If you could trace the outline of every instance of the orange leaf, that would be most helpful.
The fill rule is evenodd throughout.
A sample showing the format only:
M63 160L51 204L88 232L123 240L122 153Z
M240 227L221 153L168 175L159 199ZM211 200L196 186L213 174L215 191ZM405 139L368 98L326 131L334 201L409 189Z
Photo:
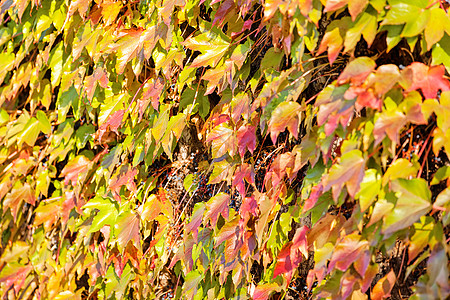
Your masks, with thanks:
M371 293L371 299L378 300L389 297L390 296L390 292L392 289L396 281L396 276L393 270L391 270L388 274L378 281L376 285L374 287Z

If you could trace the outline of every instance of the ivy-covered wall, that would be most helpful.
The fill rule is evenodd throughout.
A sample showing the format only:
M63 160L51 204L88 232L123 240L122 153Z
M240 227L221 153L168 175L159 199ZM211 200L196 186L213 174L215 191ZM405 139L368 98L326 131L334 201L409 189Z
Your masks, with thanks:
M5 0L0 3L0 298L7 299L304 299L317 298L350 299L405 299L446 299L449 295L450 125L450 19L446 0L144 0L140 1L88 0Z

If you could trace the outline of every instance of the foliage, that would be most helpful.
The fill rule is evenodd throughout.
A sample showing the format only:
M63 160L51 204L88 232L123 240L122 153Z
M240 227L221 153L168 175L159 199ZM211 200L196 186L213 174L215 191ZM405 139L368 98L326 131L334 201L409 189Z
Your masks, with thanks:
M450 121L450 20L447 1L356 0L144 0L131 2L107 0L45 1L7 0L0 3L0 126L1 196L0 295L5 298L107 298L266 299L270 297L361 298L383 299L403 287L412 298L446 298L450 295L448 259ZM390 264L397 257L402 264Z

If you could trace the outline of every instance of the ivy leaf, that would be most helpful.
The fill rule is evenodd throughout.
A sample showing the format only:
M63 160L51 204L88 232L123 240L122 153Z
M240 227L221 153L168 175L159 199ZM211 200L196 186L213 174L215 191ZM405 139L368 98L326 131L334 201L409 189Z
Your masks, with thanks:
M372 290L371 295L371 299L377 300L381 300L390 296L390 293L396 281L396 276L393 270L392 269L389 273L378 281Z
M269 131L271 135L272 141L275 145L278 134L284 131L287 126L290 133L297 139L300 119L301 107L297 102L289 101L287 102L283 102L278 105L273 112L271 118L269 122Z
M428 243L433 231L435 226L435 221L430 217L426 216L428 217L422 216L419 223L414 223L414 233L410 239L410 245L408 248L408 264L417 257L417 255L421 253Z
M369 244L366 240L361 240L361 237L356 234L350 234L341 239L336 246L333 252L328 268L328 270L332 270L335 268L342 271L346 271L350 266L350 265L356 261L362 256L364 255L365 251L369 249Z
M23 130L19 137L18 142L19 148L24 142L30 146L34 146L35 143L37 138L40 131L40 122L35 118L33 117L28 120Z
M368 57L358 57L349 63L345 68L336 81L341 85L350 82L353 84L358 85L362 84L370 73L375 69L376 65L375 61Z
M431 208L431 193L425 180L421 178L410 179L412 180L400 179L391 182L391 189L396 192L398 199L393 210L388 213L384 218L382 229L382 232L387 235L408 227L418 220L421 216L426 214Z
M109 198L105 198L97 196L86 203L82 208L88 211L98 210L97 214L93 217L92 223L89 229L90 233L99 231L101 229L106 225L113 226L115 225L117 217L119 213L118 207L117 203L113 202Z
M218 63L222 58L228 49L230 45L228 41L223 39L221 35L213 31L209 31L190 38L183 42L184 46L192 50L202 52L202 54L196 57L190 66L191 67L196 68L202 66L208 65L212 67L216 67Z
M255 151L256 145L256 138L255 131L256 133L256 128L255 126L247 125L243 125L238 129L236 137L237 137L238 149L240 155L243 160L244 156L247 149L253 154L254 149Z
M107 118L106 122L101 125L97 131L95 135L98 136L98 140L101 142L104 135L110 131L114 132L117 136L119 134L118 129L121 125L124 114L124 111L125 110L121 109L114 112Z
M375 138L375 145L381 142L386 135L387 134L390 139L395 142L399 144L399 134L400 130L407 122L406 116L401 112L397 110L392 110L390 111L385 111L381 113L381 114L375 123L374 127L373 134Z
M27 183L22 184L20 181L17 181L11 190L6 196L3 201L3 206L5 211L9 207L14 218L16 221L17 214L20 208L21 208L21 204L23 200L28 203L34 206L36 202L36 199L34 195L34 192L30 185Z
M370 47L376 36L378 27L377 16L375 13L364 12L358 19L354 25L346 32L344 44L345 48L344 52L348 52L353 50L359 42L362 34L363 36L369 47ZM356 0L355 2L364 2L362 1Z
M332 21L332 23L328 26L324 36L318 50L317 55L322 53L328 49L328 58L331 65L334 62L343 47L344 39L345 34L348 28L350 27L351 21L350 17L344 17L344 18Z
M381 189L381 177L375 169L367 169L365 173L364 177L361 183L361 187L355 197L359 198L359 202L361 209L361 213L371 206Z
M148 107L149 101L154 109L158 111L159 105L159 100L162 92L164 88L164 81L159 77L155 79L152 78L144 84L142 98L138 100L139 113L140 119L144 113L146 108Z
M16 263L9 263L3 266L0 275L0 283L4 283L6 287L4 288L7 290L13 286L16 295L18 294L21 288L25 282L27 276L33 269L32 264L24 266L20 264ZM6 293L3 295L7 295Z
M210 220L212 226L215 226L217 222L217 219L220 213L226 219L228 219L228 207L230 199L230 197L228 194L221 192L210 199L206 205L207 205L207 209L204 218L204 220Z
M450 28L450 19L448 15L445 10L439 7L435 6L435 7L431 8L429 21L425 27L424 33L428 51L438 42L441 40L444 35L444 30ZM436 22L437 19L440 22Z
M402 78L401 85L405 88L407 92L414 90L421 89L423 94L427 98L435 98L439 89L443 92L450 90L450 82L444 78L445 70L444 65L428 67L427 65L418 62L414 62L409 66L402 72Z
M276 283L267 283L260 285L256 286L256 288L254 290L252 297L255 300L267 300L272 292L277 291L280 289L279 285Z
M326 2L324 11L327 12L335 11L345 6L350 1L348 0L327 0Z
M116 223L114 226L115 234L117 238L117 242L120 252L123 252L129 241L132 241L136 248L141 249L140 240L140 219L138 215L130 211L128 211L118 215Z
M113 177L109 185L109 189L112 191L114 196L116 200L120 202L121 201L120 192L121 187L125 185L128 189L130 191L134 193L136 192L136 186L134 182L134 178L137 174L137 169L129 168L126 166L124 166L116 177Z
M351 197L355 197L360 188L360 184L364 177L364 173L365 161L360 150L352 150L342 155L339 163L332 166L328 175L324 177L324 190L325 192L332 188L333 196L334 200L337 200L344 184L347 186L348 193Z
M223 123L213 128L208 134L207 137L206 142L212 141L211 145L213 157L216 158L221 157L229 151L230 156L233 156L235 152L236 140L233 129L225 123Z
M67 185L70 181L73 187L77 185L79 175L82 174L86 175L87 171L91 168L92 163L88 158L83 155L79 155L67 163L67 164L61 172L61 175L65 177L64 184Z

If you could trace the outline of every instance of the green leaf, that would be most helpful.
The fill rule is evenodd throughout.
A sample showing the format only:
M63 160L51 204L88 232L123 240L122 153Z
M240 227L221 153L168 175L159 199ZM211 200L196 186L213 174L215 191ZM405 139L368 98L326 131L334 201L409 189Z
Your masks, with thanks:
M51 133L51 129L52 129L51 125L46 115L43 111L37 111L36 116L39 121L40 125L40 129L43 133L48 135L49 134Z
M412 180L400 179L391 181L391 189L396 192L398 199L393 210L385 216L382 228L382 232L387 235L393 234L395 232L408 227L418 220L422 216L426 214L431 208L431 193L425 180L420 178L410 179Z
M119 213L117 202L111 200L111 199L98 196L92 199L83 206L83 209L90 211L98 210L97 214L93 218L91 227L89 229L89 233L95 232L100 230L103 226L108 225L112 226L115 225L117 217Z
M19 137L18 141L18 145L21 146L24 142L30 146L34 146L36 140L40 131L40 124L36 118L33 117L29 119Z
M378 194L381 190L381 177L379 173L374 169L369 169L365 171L364 179L363 178L359 192L354 196L359 199L361 210L363 212L372 205Z

